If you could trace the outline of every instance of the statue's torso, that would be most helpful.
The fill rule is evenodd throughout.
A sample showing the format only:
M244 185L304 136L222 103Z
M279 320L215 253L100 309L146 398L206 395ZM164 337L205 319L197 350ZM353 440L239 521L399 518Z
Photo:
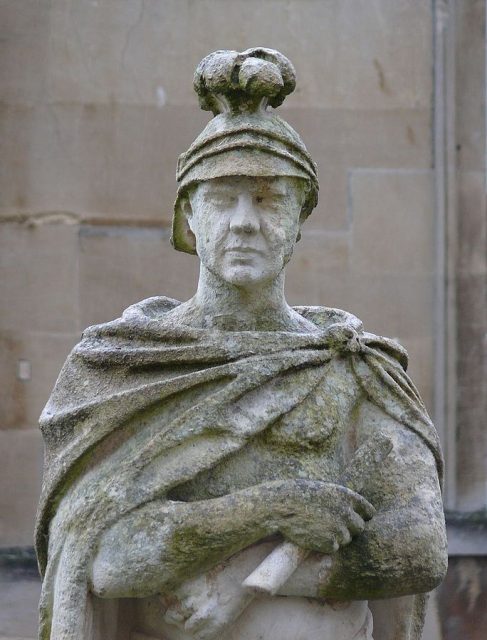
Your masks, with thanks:
M311 393L307 402L279 419L265 431L253 439L242 449L213 468L200 474L193 480L172 491L171 498L189 501L211 498L263 482L278 479L303 478L337 483L354 448L355 416L362 394L346 358L334 358L324 367L325 375L322 381ZM220 640L301 640L370 640L372 631L371 616L366 602L330 603L315 599L300 597L258 596L244 611L222 636ZM160 595L138 601L137 608L138 629L147 635L165 640L185 640L195 637L167 623L164 618L164 605ZM242 552L235 561L242 575L238 579L245 578L272 549L275 543L264 542Z

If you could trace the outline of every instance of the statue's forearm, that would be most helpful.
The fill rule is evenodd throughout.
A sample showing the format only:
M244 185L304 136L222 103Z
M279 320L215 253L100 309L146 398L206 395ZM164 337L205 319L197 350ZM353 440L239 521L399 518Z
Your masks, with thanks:
M444 532L443 517L441 511L433 515L426 510L422 510L416 506L379 514L368 523L364 532L336 554L329 577L319 590L321 596L343 600L373 599L398 596L429 591L436 587L444 577L447 566L446 540Z
M162 501L152 502L136 510L119 521L102 536L97 555L93 563L91 580L93 591L101 597L141 597L162 591L211 568L220 561L273 532L269 511L272 507L271 491L261 486L210 500L187 503Z

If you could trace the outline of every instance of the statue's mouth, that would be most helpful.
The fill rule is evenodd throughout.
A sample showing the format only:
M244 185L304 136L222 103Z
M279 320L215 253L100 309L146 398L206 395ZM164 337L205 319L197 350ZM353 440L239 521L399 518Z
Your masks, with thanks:
M243 246L243 247L238 246L236 247L232 247L228 248L225 252L228 253L243 253L256 254L260 254L263 252L255 248Z

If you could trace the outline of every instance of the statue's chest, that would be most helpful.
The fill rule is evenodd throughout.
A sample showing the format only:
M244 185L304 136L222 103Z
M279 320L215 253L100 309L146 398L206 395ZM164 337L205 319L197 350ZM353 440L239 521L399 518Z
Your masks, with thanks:
M323 375L304 400L291 411L286 413L261 435L260 440L273 450L301 455L307 451L317 451L325 454L336 447L336 443L351 425L352 414L360 395L360 391L347 360L343 359L335 359L323 367Z
M199 495L203 490L206 497L220 495L268 480L305 478L326 481L337 481L343 471L349 440L354 427L354 411L361 394L348 362L344 359L331 361L323 369L323 374L302 402L276 420L236 453L200 475L197 482L191 482L193 498L205 496Z

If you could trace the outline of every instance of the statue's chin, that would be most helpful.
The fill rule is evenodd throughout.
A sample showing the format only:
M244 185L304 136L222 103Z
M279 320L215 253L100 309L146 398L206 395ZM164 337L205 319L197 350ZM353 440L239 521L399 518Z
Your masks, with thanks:
M229 284L240 287L244 287L257 290L261 287L269 284L276 280L283 269L283 265L274 261L270 261L242 258L244 259L233 259L222 266L219 271L219 277Z
M261 279L253 276L253 274L238 272L231 275L224 280L229 284L239 287L254 289L257 289L261 283Z
M255 267L246 265L237 265L226 269L222 275L224 280L229 284L240 287L248 287L253 289L257 289L264 284L274 279L272 276Z
M246 273L238 272L240 273L235 273L225 278L225 281L236 287L240 287L243 289L248 289L249 291L258 292L260 288L261 288L276 278L276 276L272 277L266 277L261 274L256 275L251 273Z

